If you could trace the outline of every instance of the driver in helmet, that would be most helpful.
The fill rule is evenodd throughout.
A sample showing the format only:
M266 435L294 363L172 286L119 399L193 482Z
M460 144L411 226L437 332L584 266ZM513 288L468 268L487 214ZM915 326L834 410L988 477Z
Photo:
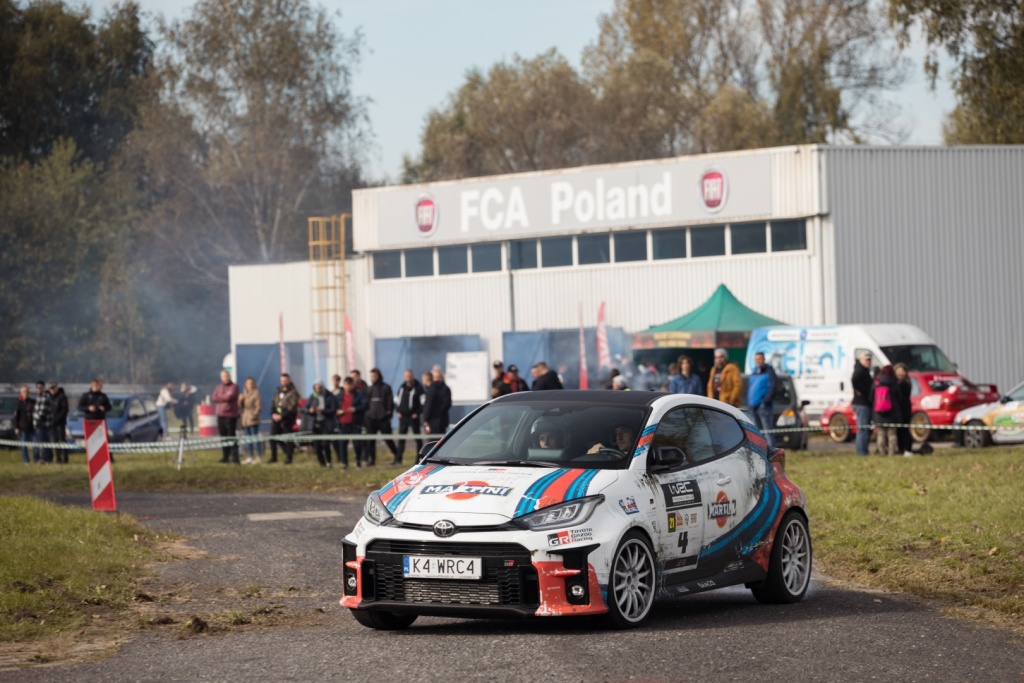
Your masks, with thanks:
M566 441L564 433L560 426L554 420L547 418L540 418L535 423L532 429L533 440L536 447L543 449L561 449L565 447Z

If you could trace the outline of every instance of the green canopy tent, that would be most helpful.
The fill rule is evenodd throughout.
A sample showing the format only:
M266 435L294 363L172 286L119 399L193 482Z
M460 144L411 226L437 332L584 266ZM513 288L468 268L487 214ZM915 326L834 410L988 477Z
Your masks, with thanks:
M730 360L738 363L742 369L751 330L758 327L786 324L750 309L738 300L724 284L720 284L711 297L696 309L680 317L633 335L632 348L634 356L646 356L658 363L674 360L680 354L688 350L706 350L701 353L690 353L696 360L709 361L713 349L720 347L728 349Z

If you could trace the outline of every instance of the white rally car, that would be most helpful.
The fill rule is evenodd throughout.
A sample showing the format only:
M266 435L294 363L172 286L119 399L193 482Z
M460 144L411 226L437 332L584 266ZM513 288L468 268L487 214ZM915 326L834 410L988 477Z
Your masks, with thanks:
M381 629L405 629L420 615L466 616L521 616L606 615L612 627L636 627L646 619L656 598L668 598L744 583L762 603L801 601L810 581L812 557L803 491L784 475L782 451L770 453L764 438L741 412L723 403L697 396L645 392L559 391L518 393L495 399L468 416L429 451L419 464L368 497L362 518L343 542L343 605L365 626Z
M997 401L975 406L961 411L954 417L953 425L969 428L956 433L956 438L961 445L971 448L985 447L993 444L1011 444L1024 442L1024 383L1020 383Z

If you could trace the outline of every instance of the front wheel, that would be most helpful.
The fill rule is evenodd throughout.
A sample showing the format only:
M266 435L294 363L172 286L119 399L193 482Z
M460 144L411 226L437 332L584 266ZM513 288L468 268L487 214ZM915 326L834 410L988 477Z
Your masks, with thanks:
M349 610L357 622L366 627L378 630L402 630L409 627L417 618L418 615L398 614L380 611L356 610Z
M835 413L830 419L828 425L828 432L830 437L834 442L841 443L849 441L852 437L852 431L849 423L846 417L841 413Z
M653 552L646 538L638 532L630 531L623 539L616 551L612 564L608 595L608 619L612 627L620 629L634 628L640 625L649 615L654 599L656 587L655 561Z
M972 429L964 431L962 436L964 448L980 448L987 447L991 442L991 437L983 422L976 420L972 420L966 425Z
M810 535L806 521L798 511L790 510L784 517L777 532L772 549L767 576L763 584L751 588L752 594L759 602L767 604L783 604L799 602L803 598L810 583L812 564L812 552Z
M912 415L909 422L910 426L909 428L912 437L916 442L921 443L928 441L929 437L931 436L932 428L930 420L927 414L923 412L917 412Z

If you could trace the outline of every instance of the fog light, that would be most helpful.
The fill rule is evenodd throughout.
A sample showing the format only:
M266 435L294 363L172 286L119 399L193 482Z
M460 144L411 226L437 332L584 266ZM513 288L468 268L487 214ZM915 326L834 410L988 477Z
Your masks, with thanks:
M357 584L357 577L353 574L348 577L346 582L347 586L351 591L355 591Z
M571 586L570 591L572 597L579 599L583 598L585 593L585 588L581 585L578 584Z

